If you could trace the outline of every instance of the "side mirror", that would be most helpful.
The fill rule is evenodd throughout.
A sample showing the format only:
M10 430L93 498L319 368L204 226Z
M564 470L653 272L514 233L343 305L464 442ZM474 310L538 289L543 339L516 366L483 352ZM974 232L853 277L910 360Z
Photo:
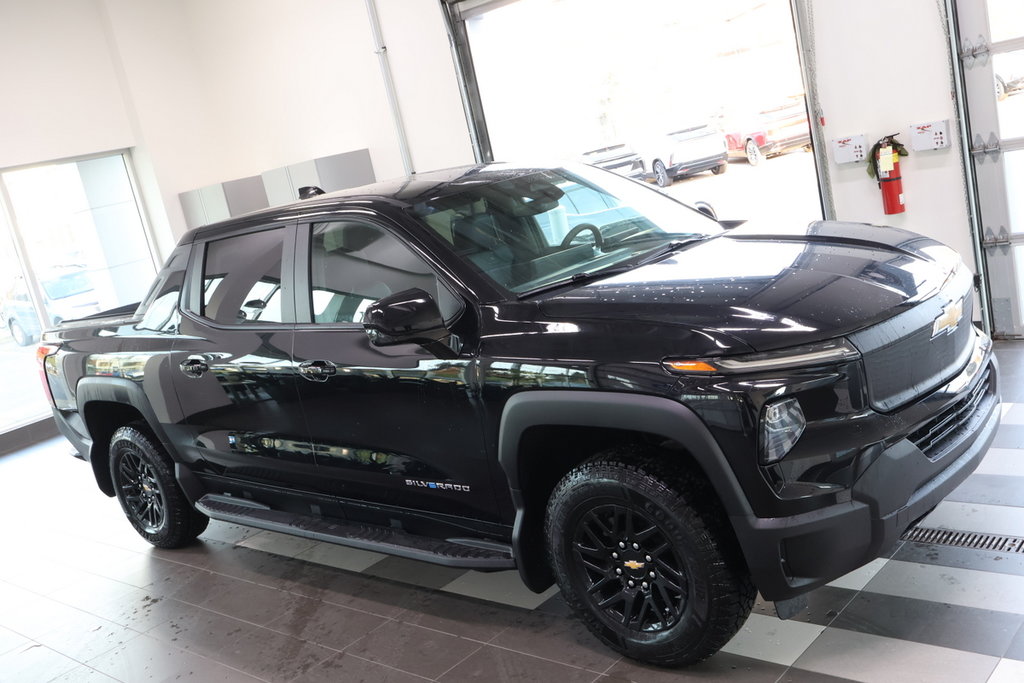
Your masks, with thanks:
M718 221L718 218L716 213L712 206L707 202L703 201L698 201L693 204L693 206L696 210L704 214L713 220Z
M363 324L368 333L373 344L379 346L385 346L409 343L431 344L439 342L450 334L446 328L439 308L435 300L425 290L413 288L384 297L372 303L366 310L363 320Z

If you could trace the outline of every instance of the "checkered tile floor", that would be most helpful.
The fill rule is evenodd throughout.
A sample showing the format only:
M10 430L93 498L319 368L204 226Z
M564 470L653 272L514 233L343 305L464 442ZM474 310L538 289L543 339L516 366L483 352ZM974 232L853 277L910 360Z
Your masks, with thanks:
M717 655L702 665L678 671L651 669L623 659L599 644L571 617L555 588L539 596L525 589L514 572L489 574L451 569L214 522L198 544L180 551L156 551L135 536L114 502L97 493L88 467L70 458L66 442L54 440L0 459L0 681L336 681L666 681L711 680L785 682L823 681L999 683L1024 682L1024 555L911 543L900 544L894 552L810 594L810 608L793 620L778 621L770 604L759 602L743 630ZM1016 390L1024 376L1024 344L1002 344L1004 416L996 442L979 469L923 521L924 526L1024 537L1024 390Z

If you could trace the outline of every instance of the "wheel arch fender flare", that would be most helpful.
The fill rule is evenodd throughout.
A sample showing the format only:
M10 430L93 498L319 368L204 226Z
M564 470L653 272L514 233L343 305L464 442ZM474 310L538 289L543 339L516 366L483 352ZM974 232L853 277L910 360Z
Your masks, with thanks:
M80 379L76 387L76 400L79 413L87 423L91 404L101 403L122 406L133 410L140 415L146 426L175 463L175 475L188 498L192 501L195 494L201 495L201 485L187 468L180 462L175 450L141 385L125 378L88 376ZM114 489L107 466L109 441L97 439L90 433L89 458L98 486L107 495L114 496Z
M530 508L521 477L520 444L527 429L540 426L561 426L615 428L657 435L684 445L710 481L729 518L750 516L752 512L746 497L720 448L703 422L691 409L671 399L648 395L601 391L548 390L517 393L507 401L500 420L498 451L499 464L508 480L515 511L512 539L513 552L522 579L529 588L539 592L544 590L552 580L546 564L546 557L535 541L536 526L543 521L544 511Z

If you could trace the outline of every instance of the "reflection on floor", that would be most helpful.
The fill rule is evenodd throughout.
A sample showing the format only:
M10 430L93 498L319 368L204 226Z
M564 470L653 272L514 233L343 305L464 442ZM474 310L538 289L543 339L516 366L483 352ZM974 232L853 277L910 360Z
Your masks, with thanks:
M151 549L132 532L115 502L97 492L88 466L71 458L66 442L54 440L0 459L0 541L4 550L0 570L0 681L394 681L667 681L708 680L790 682L854 680L1003 683L1024 681L1024 554L903 543L891 554L810 594L810 609L793 621L781 621L760 601L741 633L719 654L700 666L678 671L653 670L621 658L599 644L572 618L554 590L538 596L524 589L514 573L484 574L455 570L218 523L190 548L170 552ZM977 472L934 511L925 525L1024 537L1024 387L1015 379L1024 373L1024 345L1002 345L1004 421L995 445Z

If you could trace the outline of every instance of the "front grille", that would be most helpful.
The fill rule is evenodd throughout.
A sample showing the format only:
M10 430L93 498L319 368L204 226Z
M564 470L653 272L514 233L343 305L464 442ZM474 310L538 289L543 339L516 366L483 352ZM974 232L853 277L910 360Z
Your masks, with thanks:
M941 454L948 443L955 440L958 432L972 416L983 398L989 391L991 379L991 368L986 368L983 376L971 393L945 409L918 429L909 435L908 439L931 459Z
M943 297L934 297L905 312L871 328L849 336L850 340L862 353L867 381L868 395L872 407L881 412L889 412L909 403L950 380L960 372L967 363L974 342L974 331L971 323L972 301L969 292L964 295L963 318L953 333L932 337L932 325L950 299Z

